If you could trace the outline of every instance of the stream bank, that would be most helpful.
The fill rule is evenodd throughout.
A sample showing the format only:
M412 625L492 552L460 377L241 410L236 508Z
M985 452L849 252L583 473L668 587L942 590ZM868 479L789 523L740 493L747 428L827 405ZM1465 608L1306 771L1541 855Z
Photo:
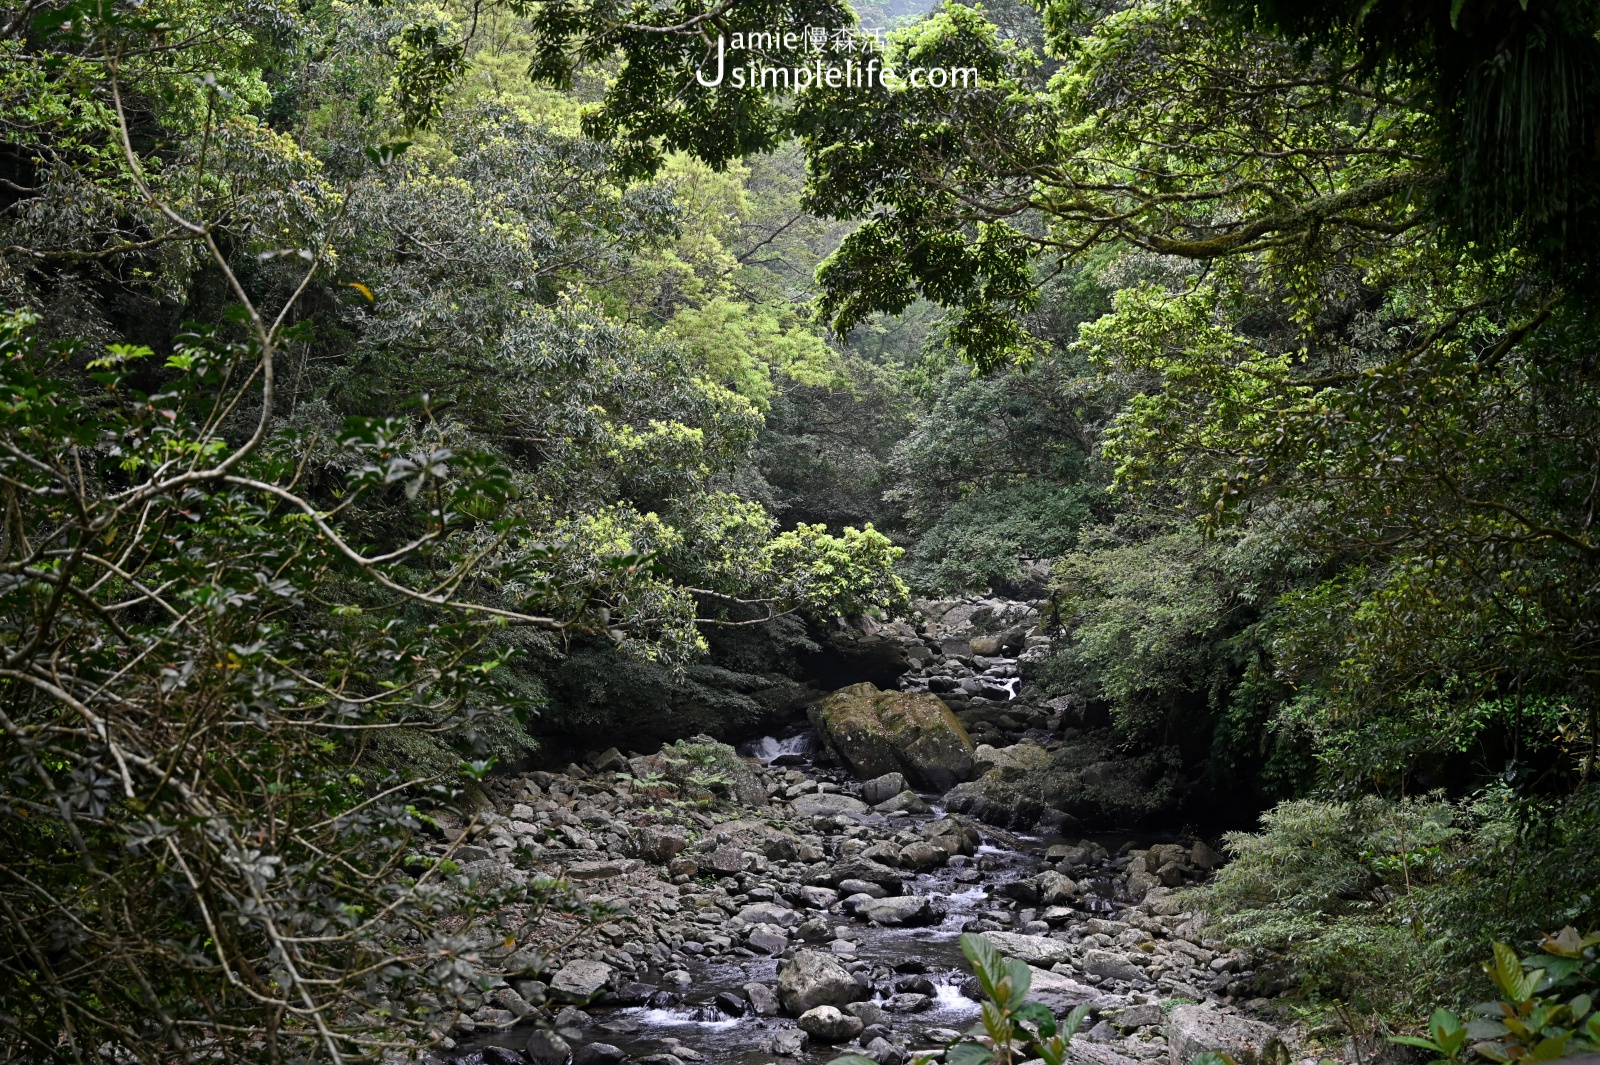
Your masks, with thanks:
M558 770L491 778L488 808L469 834L445 812L433 853L453 855L468 874L518 884L540 875L563 878L619 912L613 919L568 943L573 927L554 917L501 963L488 995L451 1033L443 1049L464 1065L692 1065L697 1062L818 1065L851 1050L885 1065L936 1059L978 1016L977 990L960 954L959 935L977 932L1033 969L1033 994L1060 1015L1085 1002L1093 1012L1072 1053L1080 1065L1188 1064L1202 1049L1225 1049L1244 1065L1279 1058L1297 1040L1276 997L1291 988L1285 973L1213 938L1177 892L1209 875L1224 859L1206 840L1157 829L1105 832L1108 825L1149 825L1171 793L1155 796L1139 765L1067 699L1039 703L1027 686L1030 667L1051 651L1046 603L973 598L916 602L908 620L840 626L828 640L841 689L811 702L810 723L749 737L737 751L704 735L667 745L654 755L596 750ZM499 929L484 929L484 956L493 958ZM894 682L883 691L862 677Z
M1060 1013L1087 1001L1094 1011L1077 1053L1104 1065L1173 1059L1173 1003L1207 1003L1205 1019L1264 1042L1278 1033L1244 1018L1278 1016L1270 996L1287 985L1205 934L1204 922L1152 875L1189 883L1220 859L1203 841L1016 835L942 809L936 796L895 788L899 780L861 782L836 767L815 765L815 736L799 733L757 740L742 759L704 738L631 760L616 751L599 752L574 774L535 773L493 782L496 808L469 841L441 839L469 874L513 879L556 873L582 885L589 896L629 910L559 953L519 952L480 1007L458 1024L447 1049L456 1060L493 1065L578 1065L801 1062L818 1065L852 1048L886 1065L937 1054L977 1017L978 1004L956 942L963 931L982 932L1006 954L1035 966L1034 994ZM717 805L673 801L662 787L675 761L686 763L721 748L723 760L701 776L725 794ZM559 920L542 929L548 940L562 936Z

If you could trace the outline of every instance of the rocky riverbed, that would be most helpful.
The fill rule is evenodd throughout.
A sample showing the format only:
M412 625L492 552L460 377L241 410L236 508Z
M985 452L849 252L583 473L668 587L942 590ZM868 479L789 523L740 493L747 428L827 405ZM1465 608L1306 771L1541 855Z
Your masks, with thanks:
M1034 968L1034 995L1060 1013L1088 1001L1094 1013L1074 1052L1079 1061L1116 1065L1160 1059L1183 1065L1205 1049L1227 1048L1243 1063L1282 1056L1298 1041L1277 1015L1271 996L1287 986L1280 976L1213 938L1174 890L1205 877L1223 859L1201 839L1080 837L1058 822L1050 834L1017 835L957 812L898 768L863 781L838 762L838 737L803 733L751 743L747 758L702 736L648 756L605 750L558 773L538 772L490 781L489 801L471 831L442 811L434 853L451 854L467 873L500 882L559 875L619 913L561 948L573 929L557 916L539 924L540 939L508 958L481 1006L458 1022L442 1051L471 1065L572 1065L823 1062L851 1050L887 1065L933 1058L977 1017L976 990L961 961L957 939L963 931L979 932ZM980 780L1043 747L970 745ZM485 944L503 933L485 928Z

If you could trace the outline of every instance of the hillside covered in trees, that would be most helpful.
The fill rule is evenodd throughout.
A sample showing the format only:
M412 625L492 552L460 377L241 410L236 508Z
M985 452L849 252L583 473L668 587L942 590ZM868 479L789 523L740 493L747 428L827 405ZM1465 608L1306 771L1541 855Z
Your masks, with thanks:
M729 1061L864 1053L877 1065L1049 1061L1257 1065L1240 1046L1181 1035L1180 1009L1271 1027L1306 1061L1547 1060L1600 1046L1600 421L1600 4L1592 0L993 0L987 3L815 0L17 0L0 11L0 1063L460 1061L473 1065L607 1065L644 1054L574 1034L596 1011L673 1008L713 955L777 960L777 993L729 982L714 1021L796 1014L810 1039L722 1045ZM920 1060L907 1017L954 1007L927 970L855 953L848 924L962 931L988 1027L977 1043L927 1036ZM1009 1015L998 950L1033 965L1033 986L1084 1032L1053 1050L1051 1013ZM848 994L826 1003L784 984L831 948ZM680 894L743 936L671 927ZM579 881L639 875L630 912ZM611 971L582 994L554 982L581 962ZM962 891L988 891L994 911L945 911Z

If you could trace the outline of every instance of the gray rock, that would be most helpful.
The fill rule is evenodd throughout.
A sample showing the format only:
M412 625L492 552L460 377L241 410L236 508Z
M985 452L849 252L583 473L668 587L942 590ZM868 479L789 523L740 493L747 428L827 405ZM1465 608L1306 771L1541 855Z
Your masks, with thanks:
M840 1006L867 997L868 993L833 956L818 951L806 949L796 951L793 957L780 967L777 990L783 1010L796 1017L819 1005Z
M796 912L775 902L757 902L746 906L740 910L737 916L748 924L770 924L788 928L800 923L800 917Z
M870 1040L865 1048L866 1056L880 1065L902 1065L906 1057L905 1052L882 1036Z
M772 956L781 955L789 946L789 940L784 936L772 933L758 931L749 936L747 942L750 948Z
M1290 1060L1290 1053L1281 1033L1270 1025L1221 1013L1201 1005L1179 1005L1167 1017L1167 1033L1170 1065L1189 1065L1199 1054L1209 1051L1228 1054L1240 1065L1280 1065Z
M566 867L565 876L567 880L586 880L605 879L628 874L643 868L640 861L628 859L572 862Z
M1166 1019L1164 1011L1158 1003L1129 1006L1115 1013L1111 1020L1120 1031L1127 1032L1132 1031L1141 1027L1163 1025Z
M605 1043L589 1043L578 1049L573 1056L572 1065L617 1065L626 1060L627 1054L616 1046Z
M1072 960L1074 952L1070 944L1057 940L1004 932L984 932L984 936L1006 957L1019 959L1031 965L1048 966Z
M612 977L614 973L613 967L605 963L586 959L577 959L567 963L550 981L550 991L553 995L572 1001L587 1001L600 991Z
M925 924L935 919L935 915L926 896L897 896L873 900L857 907L857 914L878 925L893 926Z
M802 1053L807 1041L806 1033L798 1029L785 1029L774 1034L770 1042L771 1052L780 1056L797 1057Z
M534 1065L563 1065L571 1052L570 1046L565 1039L553 1032L545 1029L537 1029L531 1034L524 1052Z
M861 1020L865 1026L877 1025L890 1026L891 1018L885 1009L872 1002L860 1001L849 1003L843 1007L844 1011Z
M647 826L633 831L629 842L632 856L659 865L665 865L684 850L687 845L687 839L683 829L675 827Z
M1066 1013L1080 1004L1094 1000L1102 994L1098 989L1078 982L1064 975L1048 970L1031 967L1032 978L1029 997L1040 1001L1058 1015Z
M929 996L913 992L902 992L891 996L885 1003L886 1009L892 1012L900 1012L904 1013L925 1011L933 1003Z
M745 869L747 862L744 852L736 846L729 844L716 847L707 857L704 863L712 870L723 875L734 875L741 872Z
M824 865L808 875L807 880L812 883L821 883L834 887L850 880L861 880L876 884L891 893L899 894L903 877L899 870L857 856Z
M526 877L521 871L495 858L489 858L462 863L462 871L477 882L488 887L497 887L519 882ZM464 851L469 848L459 848Z
M1124 956L1104 950L1090 950L1084 955L1083 966L1085 971L1103 978L1129 982L1143 978L1143 972Z
M914 792L910 790L905 790L895 795L874 805L873 809L877 812L886 814L901 812L912 814L924 814L930 812L930 807Z
M1062 905L1077 897L1080 893L1078 885L1072 878L1057 872L1045 872L1037 878L1039 890L1040 902L1047 906Z
M874 778L863 785L862 792L863 799L868 803L875 806L907 790L909 786L904 776L898 772L890 772Z
M945 850L928 843L921 841L907 845L900 849L898 857L902 867L918 871L925 871L946 863L950 856Z
M573 1006L567 1006L560 1010L554 1017L554 1023L558 1029L572 1028L577 1029L588 1027L593 1024L593 1018L585 1012Z
M598 772L615 772L627 769L627 760L614 746L602 752L589 755L586 759L591 768Z
M981 776L994 772L997 779L1006 781L1019 779L1032 771L1047 769L1050 764L1050 755L1042 748L1032 743L1023 743L1004 748L996 748L987 744L979 745L973 755L974 771Z
M883 840L873 844L860 852L860 858L891 866L898 866L900 847L890 840Z
M873 896L865 893L860 893L847 896L842 900L842 905L846 912L859 915L860 908L870 902L876 901Z
M865 894L874 899L886 898L887 892L876 883L858 879L847 879L839 881L838 888L838 894L845 897L861 894Z
M798 894L805 905L815 909L826 909L840 898L839 892L831 888L809 885L800 888Z
M832 927L824 918L818 916L805 921L795 929L795 936L804 942L821 942L831 938L833 934Z
M865 1028L861 1020L829 1004L812 1008L801 1015L796 1023L807 1035L821 1042L840 1043L850 1041Z
M1169 863L1184 863L1188 857L1188 852L1182 846L1175 844L1156 844L1147 851L1144 858L1145 870L1152 874L1157 874L1161 867Z
M534 1011L534 1006L527 1001L514 987L506 986L496 990L491 997L491 1001L496 1005L508 1011L519 1019L527 1016Z
M1207 844L1202 840L1195 843L1190 852L1190 858L1193 864L1201 870L1210 871L1225 864L1226 858Z
M780 1010L779 1000L774 990L763 984L751 982L744 985L742 989L750 1002L752 1011L760 1016L776 1016Z
M532 1006L536 1007L544 1004L548 994L548 985L542 981L527 979L514 979L511 986Z
M1108 1046L1075 1039L1067 1048L1066 1061L1074 1065L1141 1065L1141 1061L1120 1053Z
M835 793L802 795L793 800L792 807L796 813L806 816L849 814L866 814L870 808L866 803L852 797Z

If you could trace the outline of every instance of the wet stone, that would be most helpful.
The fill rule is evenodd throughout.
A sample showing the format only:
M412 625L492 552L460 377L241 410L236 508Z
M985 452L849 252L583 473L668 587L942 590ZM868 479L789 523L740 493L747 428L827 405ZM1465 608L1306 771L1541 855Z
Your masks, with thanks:
M763 932L755 932L748 938L747 943L751 949L773 956L781 955L789 946L789 942L785 936Z
M586 1044L573 1055L572 1065L617 1065L626 1060L626 1053L614 1045L600 1042Z
M844 1012L831 1005L822 1005L807 1011L800 1016L797 1023L809 1036L821 1042L836 1044L849 1041L863 1030L864 1024L860 1019Z
M801 1054L807 1042L807 1034L799 1029L785 1029L774 1034L770 1042L771 1051L780 1056L795 1057Z
M765 1017L776 1016L779 1012L779 1001L775 991L765 985L758 983L747 983L743 987L753 1013Z

